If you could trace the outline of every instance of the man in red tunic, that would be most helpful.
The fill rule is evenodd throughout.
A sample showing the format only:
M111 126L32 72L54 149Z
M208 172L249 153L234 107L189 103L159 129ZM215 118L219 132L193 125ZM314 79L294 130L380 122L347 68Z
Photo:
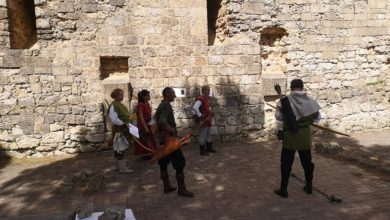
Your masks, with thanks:
M198 97L198 99L195 103L193 107L194 112L196 116L202 120L205 120L205 122L199 131L199 139L200 151L200 155L205 156L209 156L209 153L216 153L217 151L212 147L211 126L212 113L211 108L209 101L210 91L210 86L206 85L202 87L202 95Z

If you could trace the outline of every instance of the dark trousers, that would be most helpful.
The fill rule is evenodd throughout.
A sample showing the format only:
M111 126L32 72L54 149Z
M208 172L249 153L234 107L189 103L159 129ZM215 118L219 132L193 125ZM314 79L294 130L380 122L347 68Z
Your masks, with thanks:
M161 171L167 171L168 164L171 162L173 167L176 171L176 175L179 174L183 174L183 171L186 164L186 161L181 149L178 149L167 156L159 160L158 162Z
M296 150L293 150L282 148L281 155L281 178L282 176L281 183L281 188L286 189L287 189L288 182L291 171L291 168L294 161L295 155ZM312 161L311 152L310 148L309 150L299 150L298 152L302 167L303 167L305 175L306 184L311 184L313 179L314 164Z

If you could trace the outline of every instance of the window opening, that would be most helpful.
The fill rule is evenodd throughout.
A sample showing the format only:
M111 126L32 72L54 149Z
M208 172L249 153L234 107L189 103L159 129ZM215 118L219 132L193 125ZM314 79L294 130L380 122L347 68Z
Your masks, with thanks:
M11 49L27 49L33 46L37 41L37 34L36 21L34 0L7 0L8 10L9 23L10 41Z

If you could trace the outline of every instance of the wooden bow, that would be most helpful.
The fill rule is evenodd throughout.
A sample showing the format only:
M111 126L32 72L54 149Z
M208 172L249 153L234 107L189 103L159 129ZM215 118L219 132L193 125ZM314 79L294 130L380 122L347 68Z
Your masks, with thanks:
M195 132L200 129L207 120L208 119L205 119L200 122L198 126L193 129L186 135L180 139L174 137L170 137L166 138L165 143L163 147L159 148L153 153L153 158L149 161L151 165L152 164L158 160L159 160L170 154L178 149L183 145L190 143L190 138L194 133Z

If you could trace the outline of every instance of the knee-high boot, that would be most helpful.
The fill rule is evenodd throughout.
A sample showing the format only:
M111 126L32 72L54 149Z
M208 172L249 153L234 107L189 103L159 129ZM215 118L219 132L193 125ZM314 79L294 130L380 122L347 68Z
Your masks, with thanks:
M291 171L291 167L288 167L284 165L281 165L281 180L280 187L279 189L274 191L277 194L282 197L287 198L288 198L288 193L287 189L289 178Z
M312 194L312 184L314 168L314 164L312 162L307 165L306 165L304 169L305 173L305 185L303 189L307 194Z
M176 174L176 176L178 187L178 195L184 196L187 197L194 197L194 194L186 189L186 187L184 181L184 174Z
M209 156L209 155L206 150L206 146L204 145L199 145L200 153L200 155L205 156Z
M167 193L175 191L178 188L171 186L169 179L169 176L167 171L160 171L160 177L163 182L164 189L164 193Z
M212 143L213 142L209 142L207 143L206 144L206 152L213 153L217 153L217 151L213 148Z

